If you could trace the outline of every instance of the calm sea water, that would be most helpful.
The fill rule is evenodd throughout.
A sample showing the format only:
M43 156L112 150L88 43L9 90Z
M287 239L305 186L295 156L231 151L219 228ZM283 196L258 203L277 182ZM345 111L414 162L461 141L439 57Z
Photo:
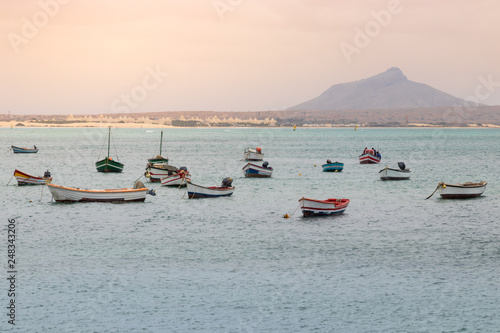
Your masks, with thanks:
M158 155L160 130L117 129L112 132L117 153L125 168L122 174L100 174L94 169L108 129L17 128L0 130L2 144L0 205L2 222L1 246L2 278L7 270L7 218L17 219L16 261L17 265L16 322L15 330L7 323L8 281L3 277L0 283L1 320L0 331L39 332L499 332L500 328L500 231L499 227L500 205L500 130L485 129L297 129L164 129L164 149L172 165L189 167L194 182L206 186L218 185L224 177L232 176L236 191L231 198L185 200L185 190L148 184L157 190L157 197L148 196L146 202L125 204L91 203L62 204L51 202L50 192L42 187L17 187L14 179L7 185L15 168L39 176L49 168L56 184L85 188L129 187L143 174L147 158ZM298 209L290 219L283 219L284 213L293 214L302 196L319 199L339 197L352 199L344 216L304 219ZM483 197L462 201L440 199L437 194L427 200L439 181L454 182L488 180L488 185ZM275 170L272 179L244 179L241 169L244 148L261 146L266 159ZM383 166L396 167L399 160L413 170L410 181L381 182L377 173ZM357 157L365 147L379 149L383 156L381 165L359 165ZM322 173L321 166L328 159L345 162L343 173ZM12 145L40 147L38 155L15 155L7 150Z

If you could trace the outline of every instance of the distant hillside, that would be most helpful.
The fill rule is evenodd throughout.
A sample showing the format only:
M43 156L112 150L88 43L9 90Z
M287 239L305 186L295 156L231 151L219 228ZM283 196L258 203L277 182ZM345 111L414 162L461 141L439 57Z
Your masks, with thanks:
M399 68L393 67L385 72L362 80L334 85L317 97L287 109L295 111L304 110L318 111L339 110L358 110L381 109L408 108L427 108L457 106L463 106L467 102L451 95L433 88L425 84L409 81Z

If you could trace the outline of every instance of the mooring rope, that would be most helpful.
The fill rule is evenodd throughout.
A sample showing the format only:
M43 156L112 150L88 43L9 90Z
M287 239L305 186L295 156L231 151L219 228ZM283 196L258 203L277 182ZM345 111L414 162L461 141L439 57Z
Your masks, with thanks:
M426 200L433 196L435 193L439 188L439 187L444 185L444 182L439 182L438 185L432 194L425 199Z

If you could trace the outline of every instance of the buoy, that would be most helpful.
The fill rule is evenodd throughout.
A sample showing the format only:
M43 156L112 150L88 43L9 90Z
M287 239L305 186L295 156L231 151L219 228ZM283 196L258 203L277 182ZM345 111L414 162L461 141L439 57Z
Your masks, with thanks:
M445 188L446 188L446 184L443 184L442 187Z
M316 167L316 164L314 164L314 167Z
M338 172L338 170L334 170L334 172Z
M289 214L285 214L284 217L285 218L289 218L290 217Z
M299 176L301 176L301 173L299 173Z

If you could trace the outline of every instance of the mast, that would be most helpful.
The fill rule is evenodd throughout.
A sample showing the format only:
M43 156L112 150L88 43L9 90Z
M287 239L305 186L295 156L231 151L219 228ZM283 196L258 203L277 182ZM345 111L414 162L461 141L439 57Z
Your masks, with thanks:
M161 157L162 149L162 145L163 131L161 131L160 147L160 154L159 154Z
M111 126L109 126L108 137L108 153L107 157L109 160L110 148L110 132Z

